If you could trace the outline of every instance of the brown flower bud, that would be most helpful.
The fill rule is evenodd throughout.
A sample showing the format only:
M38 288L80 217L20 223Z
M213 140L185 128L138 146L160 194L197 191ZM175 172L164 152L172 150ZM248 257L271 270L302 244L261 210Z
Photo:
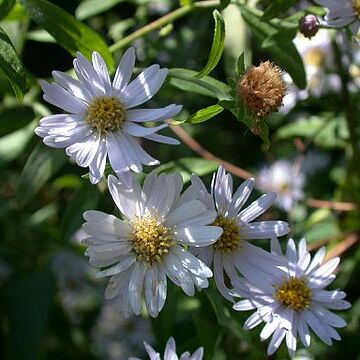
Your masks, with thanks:
M282 104L283 99L286 94L287 89L282 77L282 70L278 67L269 61L261 62L259 66L253 66L248 69L238 83L238 90L247 108L260 117L264 117L272 112L276 112Z

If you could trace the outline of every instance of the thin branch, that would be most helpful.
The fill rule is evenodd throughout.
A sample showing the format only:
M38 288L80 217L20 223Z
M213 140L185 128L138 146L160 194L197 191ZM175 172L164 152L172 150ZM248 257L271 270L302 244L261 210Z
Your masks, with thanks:
M255 175L230 163L222 159L217 157L213 154L204 148L193 138L180 126L170 126L171 130L187 145L195 152L205 159L216 162L223 165L226 170L227 170L236 176L243 179L247 179Z
M220 5L220 1L216 0L208 0L196 2L190 5L183 6L173 11L150 23L146 25L138 30L123 38L109 47L110 51L114 52L126 46L127 46L135 40L143 36L168 24L173 22L189 13L195 9L216 7Z
M359 241L360 237L359 233L351 233L342 241L327 253L327 254L324 261L328 260L332 258L340 256L350 249L353 246Z
M184 130L181 126L170 126L171 130L188 146L195 152L199 155L205 159L213 161L223 165L227 171L240 178L245 179L256 176L254 174L222 159L216 156L212 153L207 150ZM314 199L308 199L306 202L309 207L316 208L327 208L332 209L338 211L351 211L356 209L357 207L355 204L347 202L341 202L329 201Z

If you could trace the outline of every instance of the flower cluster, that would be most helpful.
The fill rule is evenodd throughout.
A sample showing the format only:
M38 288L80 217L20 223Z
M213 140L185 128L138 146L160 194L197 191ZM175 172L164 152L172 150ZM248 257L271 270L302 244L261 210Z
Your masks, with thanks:
M335 279L333 273L339 262L337 258L323 263L325 252L321 248L312 261L304 239L299 243L297 251L294 241L289 239L285 257L277 238L290 233L289 225L285 221L258 219L277 201L287 211L291 210L295 201L301 198L304 179L300 176L293 176L292 167L287 162L279 162L260 174L259 188L268 192L246 206L256 181L252 178L247 179L234 191L232 178L221 165L213 177L210 192L198 175L192 174L190 186L183 191L183 180L181 174L158 174L155 170L146 175L141 185L133 172L142 172L142 165L154 165L159 162L145 152L137 141L139 137L168 144L176 144L177 140L156 133L168 125L166 120L178 114L182 106L173 104L159 109L133 109L151 98L158 92L168 72L157 65L149 66L130 82L135 61L135 50L131 48L124 53L112 82L103 58L94 51L91 63L79 53L73 63L78 80L60 72L53 72L55 83L41 82L45 100L68 113L44 117L35 131L48 146L66 149L66 153L80 166L89 168L90 181L95 184L103 177L107 157L116 176L110 175L107 180L109 191L121 217L90 209L83 214L86 252L91 265L101 269L97 277L110 277L105 293L106 299L117 298L125 315L140 314L145 308L150 316L156 318L166 302L168 281L181 288L186 295L194 296L196 290L206 289L212 276L221 296L234 303L237 296L245 298L234 305L235 310L256 310L245 323L245 328L250 329L263 322L267 323L261 333L262 340L272 337L268 350L270 355L277 350L284 337L291 356L295 353L298 335L305 346L310 344L309 326L327 345L340 337L334 328L345 326L345 321L327 309L346 309L351 305L344 300L345 294L340 291L326 291L325 287ZM268 61L248 70L240 81L238 89L248 107L261 118L280 108L286 90L280 69ZM169 338L163 359L178 359L174 339ZM187 352L181 355L182 360L202 360L204 350L200 348L192 355ZM253 240L271 239L271 253L256 245ZM151 360L159 360L161 355L144 343ZM163 123L154 127L144 127L137 124L152 121Z

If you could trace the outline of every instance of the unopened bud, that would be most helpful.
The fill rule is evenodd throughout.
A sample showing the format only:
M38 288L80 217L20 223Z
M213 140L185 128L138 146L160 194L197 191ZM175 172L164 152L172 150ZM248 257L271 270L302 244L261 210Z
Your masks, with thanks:
M260 117L264 117L268 115L272 112L276 112L282 104L283 99L286 94L287 88L282 77L282 70L278 67L269 61L261 62L259 66L253 66L248 69L238 83L238 90L247 108Z
M308 14L301 18L299 22L299 29L302 34L306 37L310 38L314 36L318 32L320 24L319 23L318 19L315 15L311 14Z

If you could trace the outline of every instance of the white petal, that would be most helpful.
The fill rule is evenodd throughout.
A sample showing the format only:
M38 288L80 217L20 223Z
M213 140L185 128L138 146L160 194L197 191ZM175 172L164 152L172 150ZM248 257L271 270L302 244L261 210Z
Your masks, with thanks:
M107 149L106 145L106 141L100 138L100 142L99 147L92 161L89 165L89 170L90 180L92 184L95 184L99 182L104 173L106 165Z
M276 194L274 193L270 193L262 196L245 209L244 210L240 212L239 216L240 220L246 223L253 221L255 219L265 212L274 202L276 198Z
M254 222L247 224L244 226L240 226L240 235L242 239L262 239L273 238L278 236L282 236L288 233L290 229L287 223L282 221L263 221L261 222Z
M82 101L71 94L59 85L55 83L50 84L45 81L40 80L40 84L44 93L43 97L45 101L62 109L73 114L84 114L87 108L86 104Z
M109 190L115 203L121 212L129 219L133 219L134 216L138 215L142 215L144 205L142 201L142 196L138 192L136 188L129 188L121 185L114 175L110 175L108 178L108 184Z
M314 316L311 312L312 311L303 311L302 313L304 317L304 318L311 328L320 339L328 345L332 345L332 341L330 336L322 324L317 317Z
M102 81L92 65L81 53L77 52L77 57L74 61L74 68L79 79L86 87L88 91L92 94L93 97L98 96L102 96L106 94L106 90L105 89Z
M260 334L260 337L262 341L268 339L279 326L281 319L282 318L278 316L274 316L271 320L267 322L265 326L263 328Z
M170 337L168 341L167 342L164 355L164 359L175 360L177 360L176 349L175 341L173 337Z
M152 98L159 90L167 77L168 71L167 69L159 69L159 65L152 65L139 74L137 78L124 88L121 95L125 106L128 108L132 108L145 102Z
M325 249L326 248L322 247L316 253L307 270L306 269L306 274L308 274L313 270L317 268L322 262L325 256Z
M167 125L169 124L164 124L154 127L144 127L128 121L125 125L123 130L129 134L130 135L138 137L143 137L157 132L169 126Z
M138 315L141 313L141 303L143 291L143 287L146 268L145 264L140 263L136 263L133 270L130 280L129 285L129 296L130 304L135 314Z
M180 228L182 223L194 217L202 214L206 212L206 208L204 204L196 199L191 201L187 202L171 211L168 215L166 221L167 226L172 227L179 224ZM208 224L203 224L206 225Z
M246 299L238 302L233 305L233 309L237 311L246 311L254 309L256 309L257 306L256 305L251 299Z
M185 245L190 245L196 247L208 246L216 242L221 235L223 230L219 227L213 226L190 226L183 228L179 228L173 231L178 241Z
M189 296L194 296L195 292L195 289L193 281L188 273L184 268L181 263L178 257L171 253L164 257L164 261L166 266L167 274L169 277L175 284L180 286L185 293Z
M130 80L135 63L136 59L135 50L134 48L130 47L124 54L117 68L114 78L113 83L113 87L118 90L122 90L123 87L127 85Z
M56 82L64 88L75 97L80 99L86 103L87 103L91 102L92 98L93 98L91 94L83 84L79 81L73 78L67 74L59 71L53 71L52 74Z
M212 271L201 261L194 256L188 251L179 246L174 246L171 250L171 252L175 253L180 260L183 266L190 272L197 276L209 278L213 275Z
M95 50L92 54L92 63L95 70L100 78L102 82L102 84L106 94L111 95L110 88L111 90L111 85L109 73L105 62L101 55L96 51Z
M131 122L135 122L162 121L170 119L176 116L182 109L182 105L171 104L166 107L162 108L152 109L131 109L127 111L127 120Z
M276 352L277 350L280 346L286 334L286 330L285 329L277 328L274 333L268 347L267 352L267 353L269 356Z
M161 143L172 145L179 145L180 143L178 140L170 137L154 133L143 137L147 138L146 139Z
M228 214L229 216L233 216L237 215L237 214L243 206L249 197L251 193L255 183L255 179L254 178L250 178L243 182L238 188L233 196L231 203L228 210Z
M271 253L273 253L277 255L281 256L283 255L281 247L279 240L275 237L271 239Z
M95 276L98 278L100 278L108 276L114 275L123 271L129 268L134 263L136 259L135 256L129 256L117 264L113 266L108 269L104 270L100 272Z

